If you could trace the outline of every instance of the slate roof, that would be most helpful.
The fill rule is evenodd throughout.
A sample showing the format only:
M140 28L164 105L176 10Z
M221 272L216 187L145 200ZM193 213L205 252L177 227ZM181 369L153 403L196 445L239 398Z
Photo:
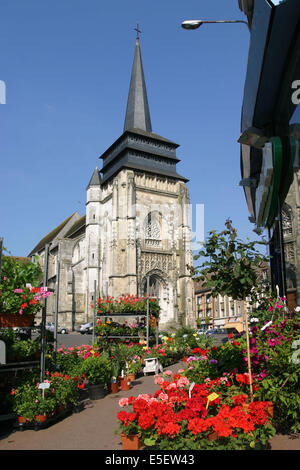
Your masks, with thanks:
M76 212L66 219L59 225L50 232L41 240L40 241L30 253L28 256L31 256L36 253L43 249L46 244L49 243L55 239L55 238L63 228L69 221L74 215Z
M84 215L74 223L67 233L65 234L64 238L72 238L77 235L79 235L79 232L84 229L85 232L86 216L87 215Z

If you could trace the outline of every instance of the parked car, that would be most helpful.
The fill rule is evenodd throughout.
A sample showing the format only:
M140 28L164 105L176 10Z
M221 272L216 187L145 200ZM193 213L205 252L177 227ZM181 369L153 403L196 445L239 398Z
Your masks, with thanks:
M55 325L54 322L47 322L46 325L46 330L54 332ZM67 328L63 326L59 326L61 327L58 327L58 333L63 334L68 334L69 332Z
M216 329L210 329L206 331L205 334L206 335L211 335L216 334Z
M92 333L93 329L93 322L89 322L82 324L78 325L75 329L75 331L82 333L80 334L85 334Z

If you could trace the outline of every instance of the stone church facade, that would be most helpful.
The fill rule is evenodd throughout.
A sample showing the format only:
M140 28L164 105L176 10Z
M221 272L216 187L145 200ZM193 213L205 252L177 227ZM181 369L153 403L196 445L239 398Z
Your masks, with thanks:
M300 305L300 194L299 189L300 173L299 169L294 171L294 178L282 208L282 225L285 257L286 283L288 302L290 308L292 309Z
M71 329L78 323L92 319L94 297L110 295L116 298L127 293L145 295L148 277L151 293L157 296L161 308L159 329L176 328L182 325L196 326L194 287L189 268L193 263L191 240L190 204L186 178L177 173L176 164L180 161L175 154L178 144L152 132L151 122L139 42L137 37L123 133L101 156L102 170L95 169L87 187L86 214L82 217L76 212L42 239L32 251L29 256L38 255L43 268L45 257L45 245L49 245L48 270L48 287L55 289L59 279L58 321ZM47 310L48 319L52 320L55 311L56 293L48 299Z

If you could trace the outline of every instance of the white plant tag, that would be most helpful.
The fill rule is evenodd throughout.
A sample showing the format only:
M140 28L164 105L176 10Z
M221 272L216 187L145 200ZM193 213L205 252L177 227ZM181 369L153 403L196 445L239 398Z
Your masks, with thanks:
M262 331L272 324L272 320L270 321L261 328L261 332Z
M191 398L191 394L193 387L194 389L195 383L196 382L192 382L192 383L189 388L189 398Z

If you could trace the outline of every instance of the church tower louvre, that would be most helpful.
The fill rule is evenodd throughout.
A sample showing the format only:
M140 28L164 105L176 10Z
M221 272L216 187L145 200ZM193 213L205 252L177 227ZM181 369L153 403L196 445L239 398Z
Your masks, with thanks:
M190 203L187 185L188 179L177 173L176 165L180 161L176 155L178 144L153 132L151 121L141 54L139 36L137 36L124 124L123 134L99 157L102 161L102 170L95 169L87 190L86 221L86 261L88 294L91 299L93 281L97 281L99 294L117 297L128 293L142 295L146 293L146 280L149 276L151 292L158 297L161 308L160 321L160 329L185 325L195 326L193 282L188 269L193 263L191 246ZM93 252L94 258L89 259Z

